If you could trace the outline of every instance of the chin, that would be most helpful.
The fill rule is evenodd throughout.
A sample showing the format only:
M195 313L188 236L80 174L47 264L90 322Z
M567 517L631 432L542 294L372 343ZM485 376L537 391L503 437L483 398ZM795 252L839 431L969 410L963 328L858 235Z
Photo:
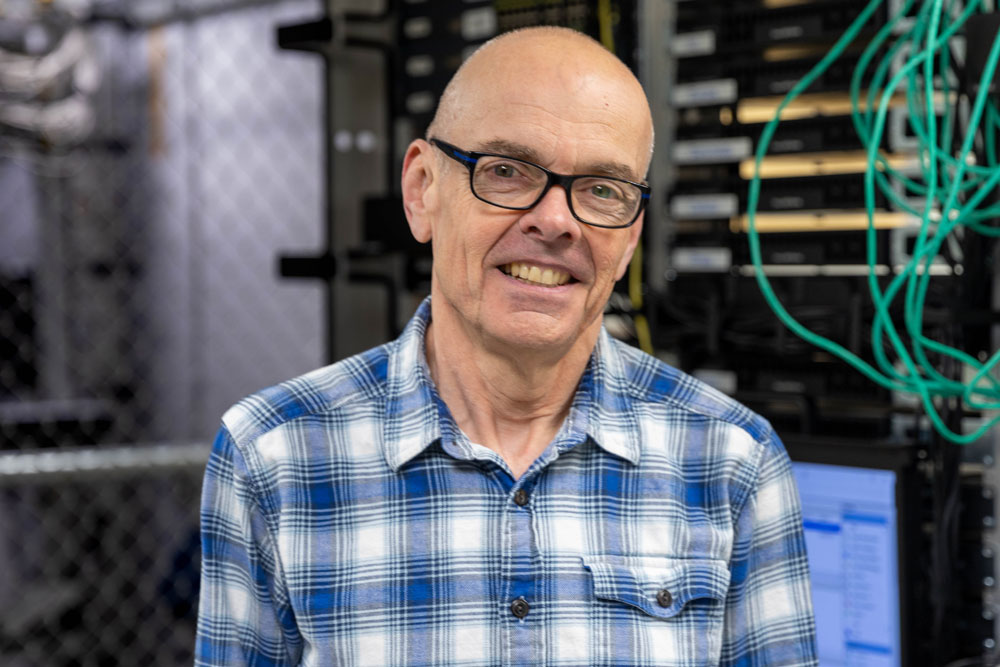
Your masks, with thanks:
M551 318L543 317L519 318L520 322L507 322L503 327L488 327L487 332L491 337L511 348L534 352L555 351L563 352L574 344L584 334L584 329L579 326L569 326L564 322L556 322L554 327Z

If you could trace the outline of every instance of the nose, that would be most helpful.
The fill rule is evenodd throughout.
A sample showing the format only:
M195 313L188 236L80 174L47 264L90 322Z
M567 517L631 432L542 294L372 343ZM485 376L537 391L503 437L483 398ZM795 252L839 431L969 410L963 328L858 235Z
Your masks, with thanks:
M573 241L579 238L582 234L581 223L574 218L569 207L568 193L561 185L553 185L541 200L531 209L525 212L520 219L519 225L522 232L546 242L552 242L562 239Z

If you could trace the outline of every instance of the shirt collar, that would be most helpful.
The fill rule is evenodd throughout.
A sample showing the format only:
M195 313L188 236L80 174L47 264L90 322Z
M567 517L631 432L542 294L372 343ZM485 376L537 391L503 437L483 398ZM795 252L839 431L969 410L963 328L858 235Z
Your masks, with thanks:
M593 352L577 393L587 398L588 426L588 435L605 451L635 464L639 463L641 452L641 431L635 410L635 400L629 386L630 379L625 358L620 348L626 344L614 339L602 326Z
M424 341L430 320L430 296L422 302L398 339L392 343L388 361L386 384L386 409L383 431L384 452L388 465L395 471L434 442L440 438L441 427L438 415L438 398L426 361Z
M388 362L385 417L383 431L384 455L389 466L395 471L438 440L447 440L448 444L463 449L469 446L468 440L455 423L435 387L426 361L425 338L431 318L430 296L421 303L399 338L393 343ZM557 449L569 449L587 436L607 452L637 464L640 458L639 427L631 409L631 400L627 391L624 361L617 347L618 343L602 328L596 345L573 400L569 416L557 439Z

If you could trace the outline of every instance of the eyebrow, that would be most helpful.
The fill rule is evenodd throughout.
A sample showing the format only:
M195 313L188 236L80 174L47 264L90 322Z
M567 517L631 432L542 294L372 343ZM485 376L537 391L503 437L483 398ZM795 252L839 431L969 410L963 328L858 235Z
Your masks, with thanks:
M498 153L510 157L533 163L542 164L543 158L535 149L518 143L500 139L494 139L483 143L480 152ZM642 182L635 175L632 169L625 164L612 161L604 161L588 165L581 174L613 177L634 182Z

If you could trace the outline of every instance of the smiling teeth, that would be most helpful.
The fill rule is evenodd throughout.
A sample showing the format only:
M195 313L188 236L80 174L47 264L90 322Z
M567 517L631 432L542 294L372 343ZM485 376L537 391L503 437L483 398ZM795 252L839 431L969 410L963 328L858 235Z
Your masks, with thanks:
M569 280L570 276L567 272L557 271L550 269L541 269L537 266L533 266L518 262L514 262L502 267L504 272L514 277L533 283L550 286L558 286L566 284Z

